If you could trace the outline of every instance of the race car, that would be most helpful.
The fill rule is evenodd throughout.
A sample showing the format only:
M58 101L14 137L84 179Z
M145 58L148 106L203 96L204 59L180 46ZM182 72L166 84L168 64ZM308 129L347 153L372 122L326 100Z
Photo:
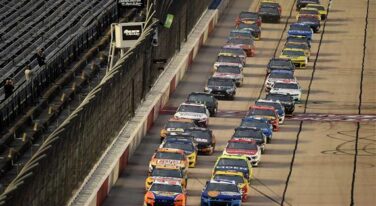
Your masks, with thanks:
M274 107L266 106L255 106L255 105L248 108L250 109L247 114L247 116L251 116L255 117L264 118L268 120L273 126L273 131L278 131L279 129L279 117Z
M314 33L318 33L320 29L320 20L315 17L309 16L303 16L299 17L299 18L297 22L303 24L310 26L314 32Z
M187 184L187 173L183 171L180 167L176 166L172 166L166 165L168 166L162 165L157 165L152 171L145 181L145 190L148 191L153 183L156 181L162 181L168 179L179 181L180 181L183 187L186 188Z
M295 102L297 102L301 100L302 90L300 86L297 82L293 81L294 82L288 81L276 81L272 86L270 92L272 94L276 93L277 94L287 94L292 96Z
M256 23L260 28L261 24L261 18L259 14L255 12L243 11L242 11L236 19L236 25L239 25L240 23L251 24Z
M243 65L247 64L246 63L246 59L247 55L243 49L239 46L233 45L226 45L220 50L219 55L227 55L236 56L242 59Z
M281 18L281 13L278 7L267 6L265 5L261 5L259 8L258 12L260 15L262 19L262 22L269 23L279 23Z
M189 167L195 167L195 166L197 162L197 148L195 142L192 142L194 141L190 139L174 138L169 138L167 139L166 139L161 143L160 148L166 148L183 150L185 155L187 156L189 164Z
M251 32L253 37L254 37L254 40L260 40L261 38L261 29L258 25L254 23L255 24L249 24L241 23L235 28L238 30L249 31Z
M203 206L215 206L219 205L234 206L241 206L242 198L242 194L237 185L235 181L219 180L211 180L206 182L206 184L202 192L201 197L201 201L200 205Z
M270 91L271 87L274 83L276 81L288 80L293 81L297 81L297 79L295 77L293 72L285 70L273 70L267 77L266 81L265 82L265 89L267 92Z
M209 123L209 118L210 114L208 110L205 105L206 104L190 103L182 103L178 108L175 114L174 115L175 118L182 119L189 119L193 120L196 125L204 127L207 127Z
M226 45L234 45L240 47L244 50L247 55L247 57L251 57L255 56L256 48L254 44L254 43L253 39L239 38L231 38L227 41Z
M295 103L292 96L287 94L280 94L270 93L266 95L266 98L267 100L280 101L280 103L284 106L286 115L287 114L292 114L295 108Z
M229 38L250 38L254 40L260 40L260 37L258 33L253 30L249 29L250 30L243 30L235 29L231 31L229 35Z
M308 56L306 56L306 54L304 50L300 49L295 49L285 48L287 49L283 49L281 54L279 57L279 58L290 59L294 63L295 67L302 68L306 68L306 67L308 63Z
M170 118L166 124L160 131L160 137L161 141L170 133L175 132L173 133L178 133L185 132L183 131L187 128L196 127L193 120L189 119L184 119Z
M250 190L249 181L245 178L244 177L243 173L239 172L231 171L217 171L212 177L211 179L217 181L225 180L228 181L233 181L236 183L242 194L242 201L246 201L248 197L248 194Z
M218 106L218 102L216 98L212 95L207 93L201 92L193 92L188 95L187 100L186 102L191 103L193 103L204 104L209 111L210 112L210 116L215 116L217 112Z
M261 150L259 146L257 144L255 140L245 139L232 139L230 140L229 140L223 152L223 154L228 155L242 155L246 156L253 166L258 166L261 159Z
M307 44L310 49L311 47L311 40L304 36L295 36L289 35L291 36L288 36L286 40L286 44L289 43L296 43L301 44L303 43Z
M186 130L185 133L189 134L189 135L193 136L194 141L197 143L198 152L202 154L213 154L215 149L216 141L215 137L212 131L212 130L205 128L199 128L195 127L197 128L191 128Z
M216 71L213 75L214 78L223 78L230 79L235 82L236 86L241 86L243 83L244 76L240 68L239 67L229 66L219 66Z
M278 115L279 119L279 124L283 124L284 123L285 115L285 110L284 106L279 102L281 101L277 101L262 99L258 99L255 103L256 106L268 106L273 107L276 111Z
M310 49L307 44L303 43L287 43L285 44L283 49L296 49L303 50L305 52L305 56L309 57L308 58L308 62L310 59Z
M280 4L273 0L262 0L260 3L260 7L273 7L277 8L280 14L282 14L282 8Z
M232 139L242 139L251 140L255 141L258 146L260 147L261 151L261 153L264 153L266 149L267 138L264 134L262 130L255 127L238 127L233 131L235 131L233 135L232 134Z
M211 175L215 174L218 171L231 171L242 172L245 178L249 180L253 179L253 169L251 164L247 157L243 155L225 155L223 154L219 157L218 157Z
M288 32L288 36L304 36L311 40L313 36L313 31L310 26L309 26L305 24L296 23L292 23L289 28Z
M269 60L267 67L267 72L268 74L275 70L284 70L291 71L293 74L295 70L295 66L290 59L283 59L277 58L273 58Z
M169 166L167 165L173 166L177 166L183 170L185 172L188 168L189 164L188 159L185 154L183 150L178 149L162 148L158 148L154 154L153 154L151 159L149 163L149 172L150 174L157 165Z
M297 21L300 17L313 17L319 19L317 20L321 20L321 15L317 9L315 8L302 8L299 12L296 17Z
M154 206L163 205L180 206L184 206L186 205L187 195L186 197L186 192L180 181L168 179L164 179L164 180L155 181L151 186L149 190L146 193L144 199L144 206Z
M269 123L268 119L256 117L249 116L251 117L244 117L241 122L240 127L244 127L255 128L260 129L266 137L267 141L267 143L271 142L272 137L273 133L273 125Z
M323 5L317 4L307 4L305 8L314 8L318 10L320 14L321 18L321 20L325 20L327 16L327 11Z
M212 94L217 98L222 97L227 99L231 99L233 100L236 93L236 87L235 83L231 80L230 79L218 78L210 77L204 90L206 92Z
M320 0L297 0L296 6L297 10L299 10L304 7L308 5L309 4L320 4Z
M227 66L236 66L242 69L243 69L244 63L241 57L235 56L237 55L225 54L221 54L223 55L218 55L217 59L213 66L214 70L215 71L218 67L222 65Z

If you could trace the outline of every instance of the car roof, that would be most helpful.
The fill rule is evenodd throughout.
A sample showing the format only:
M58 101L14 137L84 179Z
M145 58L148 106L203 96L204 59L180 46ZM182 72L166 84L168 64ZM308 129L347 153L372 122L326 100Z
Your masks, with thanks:
M210 183L225 184L231 184L236 185L235 181L223 180L215 180L212 179L208 182Z
M219 170L221 171L217 171L213 174L216 175L221 175L236 176L242 176L244 179L244 174L241 172L232 170L224 171Z
M153 184L159 184L172 185L177 186L175 185L181 186L181 181L177 180L178 179L162 178L164 179L159 179L155 180Z
M280 101L278 100L269 100L263 99L259 99L255 102L261 102L270 103L268 102L273 103L280 103Z
M173 117L169 119L168 122L182 122L193 123L194 121L190 119L178 118Z
M256 142L256 140L250 139L246 139L243 138L239 139L230 139L228 142L228 143L233 142L244 143L251 144L255 144Z
M193 106L206 107L204 104L198 103L188 102L184 102L180 104L180 106L185 105L189 106Z

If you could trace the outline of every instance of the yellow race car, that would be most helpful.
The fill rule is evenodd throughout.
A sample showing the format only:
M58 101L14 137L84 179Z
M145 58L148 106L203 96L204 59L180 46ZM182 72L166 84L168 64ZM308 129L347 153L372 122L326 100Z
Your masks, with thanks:
M232 155L222 154L217 160L214 167L212 174L213 176L216 172L221 171L234 171L243 173L244 177L250 181L253 177L253 169L251 164L247 157L243 155Z
M235 181L238 187L241 191L242 195L242 201L246 201L248 197L248 194L250 190L249 182L244 176L242 172L230 171L216 171L212 177L213 180L222 180Z
M310 50L309 46L305 43L287 43L285 44L283 49L299 49L304 50L305 54L305 56L309 57L308 58L308 62L310 59Z
M189 163L188 159L183 150L178 149L164 148L158 148L154 154L153 155L149 163L149 173L151 173L156 166L159 165L167 166L167 165L180 167L181 169L185 171L188 169Z
M306 55L305 51L301 49L293 49L287 48L283 50L279 58L286 59L290 59L294 64L297 68L304 68L306 67L308 62L308 58Z
M308 5L304 8L313 8L317 9L321 16L321 20L325 20L327 16L327 11L323 5L317 4L306 4Z
M195 167L195 166L197 162L197 152L198 152L196 144L193 139L188 139L177 137L171 136L167 136L169 137L165 139L160 146L160 148L169 148L183 150L185 155L187 156L189 164L189 167Z
M153 182L158 181L162 181L166 179L172 180L176 180L180 182L184 188L186 188L187 178L187 172L183 170L178 166L164 165L157 165L152 171L147 178L145 182L145 191L149 190Z
M302 8L299 12L296 17L296 21L297 19L298 21L299 17L306 16L314 17L318 19L319 20L321 20L321 15L319 11L315 8L308 8L304 7L306 8Z
M169 119L165 126L160 130L160 138L162 142L166 136L170 133L180 133L184 132L184 130L192 127L196 127L193 120L189 119L184 119L173 118Z

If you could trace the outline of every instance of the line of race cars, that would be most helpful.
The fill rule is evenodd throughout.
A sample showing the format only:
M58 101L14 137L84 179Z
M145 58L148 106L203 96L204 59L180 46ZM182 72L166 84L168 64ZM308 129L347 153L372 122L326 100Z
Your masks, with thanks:
M160 145L153 155L149 163L148 177L145 182L144 206L168 205L185 206L187 201L186 189L188 182L188 168L196 167L197 155L201 154L212 155L215 149L216 141L213 132L208 128L210 116L215 116L218 109L218 99L233 99L236 94L236 88L242 86L244 77L243 72L247 57L253 57L256 53L254 42L261 39L261 24L267 22L280 22L282 9L280 4L273 0L261 0L257 12L241 12L235 21L236 27L231 31L226 43L222 48L213 67L213 74L208 80L203 92L193 92L189 94L185 102L181 103L174 114L160 131ZM273 133L279 130L280 126L284 122L285 114L292 114L295 108L295 103L300 101L301 95L301 89L294 75L295 68L306 68L309 59L311 42L314 32L318 32L320 25L312 24L311 18L319 19L318 16L312 16L320 13L320 20L326 19L326 14L321 12L323 8L318 0L298 0L300 12L297 16L298 22L290 25L286 42L279 58L273 58L269 61L266 71L268 75L265 82L266 97L258 100L252 105L228 142L222 154L217 160L212 171L212 179L206 182L201 195L201 206L214 206L218 205L239 206L247 199L250 188L250 183L253 178L253 168L259 165L267 144L272 141ZM305 11L316 11L314 14Z

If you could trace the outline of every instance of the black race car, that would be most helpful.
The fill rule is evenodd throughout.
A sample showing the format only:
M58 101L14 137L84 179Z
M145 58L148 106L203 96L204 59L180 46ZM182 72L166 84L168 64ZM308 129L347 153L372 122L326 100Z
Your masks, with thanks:
M320 0L297 0L296 6L297 10L299 10L304 7L308 4L320 4Z
M303 24L310 26L315 33L319 32L320 28L320 20L317 18L310 16L303 16L299 17L299 18L297 22Z
M202 92L193 92L189 94L187 98L187 102L189 102L205 104L205 105L209 111L211 116L215 116L216 113L218 108L218 102L216 98L211 94L206 93Z
M205 88L205 92L212 94L216 97L219 98L221 97L233 100L236 93L236 87L235 82L230 79L209 77L207 85Z
M290 59L272 58L269 62L267 66L267 73L269 74L271 71L276 70L288 70L294 72L295 70L295 66Z
M273 94L270 93L266 95L266 99L269 100L275 100L273 101L279 100L284 107L285 109L285 113L288 114L292 114L295 108L295 103L293 97L291 95L281 94L277 94L273 93Z
M185 134L186 133L193 137L194 142L196 142L198 150L198 152L202 153L203 154L212 154L214 151L216 142L215 137L211 129L195 127L194 128L190 128L185 130Z
M265 149L265 146L267 142L267 138L264 134L261 129L254 127L237 127L232 137L232 139L244 139L255 140L257 144L260 148L262 153L264 153Z
M281 15L280 11L279 11L278 7L262 6L261 5L258 12L262 19L262 22L273 23L278 23L280 21Z
M286 41L286 45L288 43L303 43L307 44L310 49L311 47L311 40L306 37L302 36L288 36Z

